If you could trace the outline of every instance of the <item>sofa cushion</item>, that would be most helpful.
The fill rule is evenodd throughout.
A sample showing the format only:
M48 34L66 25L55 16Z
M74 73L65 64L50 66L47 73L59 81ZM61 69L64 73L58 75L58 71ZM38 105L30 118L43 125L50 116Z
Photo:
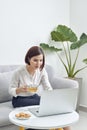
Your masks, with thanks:
M8 72L0 73L0 103L3 102L11 100L11 96L8 91L11 79L14 72L15 71L10 71Z
M0 65L0 73L2 73L12 71L16 69L21 66L23 65Z
M12 106L11 101L3 103L0 103L0 126L4 126L7 125L12 124L9 120L9 114L14 108Z

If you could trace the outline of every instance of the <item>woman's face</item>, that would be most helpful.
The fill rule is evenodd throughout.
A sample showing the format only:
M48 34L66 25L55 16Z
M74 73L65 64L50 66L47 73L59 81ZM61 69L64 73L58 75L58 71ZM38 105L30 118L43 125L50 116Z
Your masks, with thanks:
M30 65L34 70L40 68L43 63L43 55L41 53L40 55L34 56L30 59Z

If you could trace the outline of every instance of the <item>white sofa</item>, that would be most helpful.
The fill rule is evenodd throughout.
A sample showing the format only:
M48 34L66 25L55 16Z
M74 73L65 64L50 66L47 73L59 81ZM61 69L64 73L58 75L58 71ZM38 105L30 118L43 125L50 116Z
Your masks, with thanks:
M16 68L20 66L16 65L6 65L2 66L1 64L0 69L0 130L18 130L19 128L11 123L9 120L8 116L10 112L14 109L12 106L11 101L11 97L8 92L8 88L10 83L11 78ZM46 64L46 69L48 73L49 80L51 84L54 89L57 88L63 88L72 87L76 87L78 85L77 82L69 79L61 78L55 76L57 75L55 75L53 70L51 66L47 65Z

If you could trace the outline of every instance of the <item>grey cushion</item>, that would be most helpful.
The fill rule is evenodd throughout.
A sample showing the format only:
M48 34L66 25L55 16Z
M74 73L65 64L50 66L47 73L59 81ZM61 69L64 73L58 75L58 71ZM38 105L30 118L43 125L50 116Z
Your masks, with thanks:
M45 67L48 74L48 77L51 84L54 74L54 70L53 67L49 66L51 65L46 65Z
M0 65L0 73L12 71L21 66L22 65Z
M9 124L9 125L0 126L0 130L19 130L19 127L18 126L13 124Z
M12 71L8 72L0 73L0 103L3 102L11 100L11 96L8 92L9 87L12 76L14 71Z
M9 114L14 108L12 106L11 101L3 103L0 103L0 126L9 125L7 124L12 124L9 120Z

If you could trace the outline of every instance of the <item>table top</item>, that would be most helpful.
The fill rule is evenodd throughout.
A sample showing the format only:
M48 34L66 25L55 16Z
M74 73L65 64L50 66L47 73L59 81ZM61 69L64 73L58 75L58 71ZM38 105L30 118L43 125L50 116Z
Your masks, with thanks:
M11 113L10 111L9 118L9 120L14 124L20 126L22 126L26 128L30 128L43 129L59 128L69 126L73 124L79 120L79 114L75 111L74 111L71 113L62 114L47 116L41 117L37 117L30 112L29 112L28 108L30 107L20 107L22 108L18 108L14 109ZM20 112L25 112L30 114L31 116L30 118L26 119L18 119L15 117L15 113L16 114ZM36 106L29 106L32 107L38 107Z

